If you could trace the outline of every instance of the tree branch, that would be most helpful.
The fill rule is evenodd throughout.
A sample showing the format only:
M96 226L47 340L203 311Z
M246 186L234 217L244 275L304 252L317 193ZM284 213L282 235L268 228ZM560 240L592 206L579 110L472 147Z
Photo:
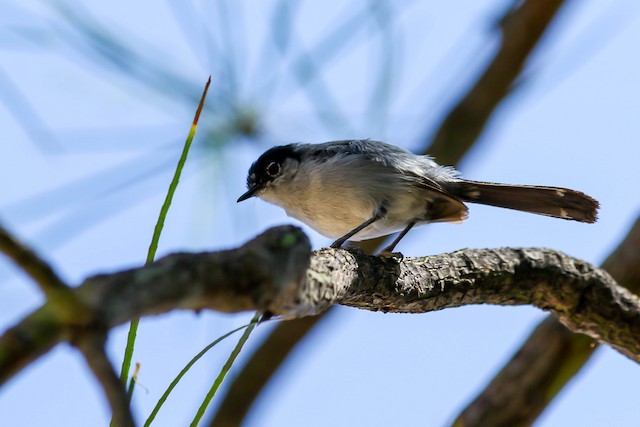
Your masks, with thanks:
M0 225L0 251L6 255L31 278L45 295L50 304L51 310L55 311L55 314L68 322L85 322L87 314L82 305L75 297L68 287L59 277L54 271L49 264L42 259L33 251L21 242L7 230Z
M47 263L40 258L30 249L15 238L10 232L0 225L0 250L11 259L26 273L33 279L43 292L46 295L60 291L66 291L68 288Z
M481 134L491 116L497 107L511 91L514 82L518 77L528 58L562 5L564 0L530 0L521 2L516 0L515 5L500 21L502 40L498 50L489 65L473 87L457 104L440 125L428 151L442 164L453 164L461 159Z
M497 426L530 425L564 386L582 367L589 359L598 346L594 340L586 336L574 334L560 323L556 317L548 316L534 331L528 339L490 383L458 416L453 425L476 426ZM613 278L637 294L640 290L640 216L624 240L607 259L602 266Z
M123 384L108 358L104 348L105 340L104 334L99 332L85 333L74 345L82 352L88 365L101 385L111 408L113 424L116 427L136 427L131 413L128 394Z
M375 311L419 313L472 304L524 305L531 304L556 315L561 322L573 331L586 334L600 342L607 343L632 359L640 362L640 298L618 285L608 273L585 262L548 249L515 249L505 248L492 250L467 250L430 257L406 260L398 264L386 262L377 257L365 256L346 257L344 252L320 251L312 259L310 268L312 272L308 299L322 306L333 300L341 304ZM324 275L315 279L316 274Z
M298 228L287 226L269 230L238 249L212 253L172 254L144 267L89 278L73 291L92 312L92 327L107 330L134 318L181 309L196 310L209 309L228 312L256 310L292 318L321 313L336 303L374 311L420 313L471 304L534 305L552 312L568 327L610 345L634 360L640 361L640 299L618 285L607 273L584 262L548 249L517 249L469 250L423 258L406 259L401 262L334 249L323 249L310 256L309 240ZM71 329L55 317L46 318L47 304L0 337L0 380L5 381L17 372L16 368L44 353L60 340L95 330L88 327ZM20 331L24 342L45 330L57 338L41 344L36 339L27 346L15 346L16 331Z
M175 309L200 310L206 308L227 312L257 309L277 313L291 309L283 299L293 300L290 295L295 292L306 271L311 253L309 240L300 229L288 226L271 229L237 249L212 253L188 254L178 253L163 258L145 267L89 278L72 292L92 312L84 324L68 323L56 315L48 303L5 332L0 339L0 385L24 367L62 341L67 341L97 327L106 330L137 317L162 313Z

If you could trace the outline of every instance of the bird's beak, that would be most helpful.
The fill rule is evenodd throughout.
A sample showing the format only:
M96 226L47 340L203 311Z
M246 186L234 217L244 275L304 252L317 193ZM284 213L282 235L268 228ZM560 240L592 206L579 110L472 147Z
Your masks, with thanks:
M241 202L255 196L257 192L258 192L260 188L258 187L254 187L252 188L251 188L246 192L238 198L237 203Z

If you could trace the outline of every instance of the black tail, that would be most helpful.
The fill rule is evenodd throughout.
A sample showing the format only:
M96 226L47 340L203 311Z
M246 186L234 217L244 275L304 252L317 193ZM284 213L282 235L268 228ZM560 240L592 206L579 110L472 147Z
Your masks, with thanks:
M454 191L457 196L464 201L506 208L565 219L589 223L594 223L597 219L598 202L584 193L565 188L538 186L512 185L470 181L462 180Z

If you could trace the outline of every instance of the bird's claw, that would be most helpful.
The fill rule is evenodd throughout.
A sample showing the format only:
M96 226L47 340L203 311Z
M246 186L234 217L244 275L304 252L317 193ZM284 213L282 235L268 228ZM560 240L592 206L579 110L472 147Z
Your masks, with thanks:
M404 259L404 255L400 252L395 252L389 251L385 249L378 253L378 257L385 259L397 259L401 263Z

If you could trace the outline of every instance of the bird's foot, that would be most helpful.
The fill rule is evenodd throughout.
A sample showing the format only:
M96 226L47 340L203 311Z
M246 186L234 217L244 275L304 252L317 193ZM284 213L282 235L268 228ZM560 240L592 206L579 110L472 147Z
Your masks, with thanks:
M356 254L363 255L364 251L362 247L361 246L357 244L352 242L348 242L348 243L343 249L347 250L349 252Z
M341 239L339 239L335 241L329 246L334 249L339 249L345 242L345 240Z
M401 263L404 259L404 255L400 252L393 252L386 249L383 250L376 255L379 257L385 259L397 259Z

